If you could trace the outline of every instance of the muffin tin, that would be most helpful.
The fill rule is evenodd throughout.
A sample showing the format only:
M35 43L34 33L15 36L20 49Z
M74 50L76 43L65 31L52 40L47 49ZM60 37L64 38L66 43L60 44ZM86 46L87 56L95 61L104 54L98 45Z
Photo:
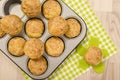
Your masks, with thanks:
M45 73L39 76L36 76L31 73L28 69L27 64L29 60L29 58L25 55L18 57L16 57L12 55L8 52L7 47L8 41L13 37L8 35L7 35L2 38L0 38L0 51L1 49L3 53L10 59L20 68L27 74L32 78L41 80L46 78L50 76L57 68L67 57L77 46L85 37L87 32L87 28L86 24L83 19L70 9L62 0L58 0L58 1L62 6L62 11L61 16L65 18L66 19L70 18L71 17L72 17L78 20L81 24L82 29L80 35L76 37L71 39L64 36L61 37L63 40L65 44L65 49L63 53L58 57L55 57L49 56L45 51L43 56L47 59L48 65L48 67ZM9 10L10 5L20 2L18 3L21 3L20 0L1 0L0 3L1 4L3 5L0 5L0 10L3 12L0 12L0 16L2 16L2 17L9 13L9 15L11 10ZM39 38L45 43L48 38L52 36L48 33L47 25L48 21L41 13L37 18L40 18L45 24L45 30L44 34ZM25 16L21 13L14 13L17 14L19 17L22 14L23 16L21 18L23 21L25 26L25 22L29 19ZM17 36L21 36L23 37L27 40L30 38L25 34L25 30L24 30ZM42 4L46 1L45 0L41 0ZM9 6L4 6L7 4L9 4ZM5 10L8 9L8 11ZM17 12L18 8L16 11ZM6 7L8 8L5 8Z

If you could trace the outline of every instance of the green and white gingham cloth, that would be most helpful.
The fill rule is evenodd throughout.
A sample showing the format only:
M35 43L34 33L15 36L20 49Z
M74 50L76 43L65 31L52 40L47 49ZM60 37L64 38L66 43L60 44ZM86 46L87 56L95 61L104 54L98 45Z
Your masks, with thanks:
M92 37L96 36L99 40L100 42L99 47L102 48L106 49L109 54L108 56L107 54L105 60L109 58L111 58L109 57L116 53L117 49L113 43L109 36L100 22L95 14L86 0L63 0L66 4L74 10L77 14L83 18L87 25L88 31L87 30L87 35L85 39L81 44L83 46L84 46L88 45L89 39ZM80 63L78 62L82 59L79 54L76 54L76 52L73 52L56 70L48 79L49 80L72 80L76 78L78 76L90 69L92 67L88 67L87 69L82 69L76 65ZM25 77L26 80L31 80L30 76L29 78L25 73L23 73Z

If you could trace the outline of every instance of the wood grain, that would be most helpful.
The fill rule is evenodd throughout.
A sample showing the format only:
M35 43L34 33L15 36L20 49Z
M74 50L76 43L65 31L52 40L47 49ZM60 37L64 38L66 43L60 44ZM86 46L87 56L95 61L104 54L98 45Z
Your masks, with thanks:
M106 29L106 30L111 37L111 38L118 48L118 49L120 49L120 30L119 32L120 26L120 0L88 0L88 1L92 7L94 11L102 23L103 25ZM105 61L105 72L102 74L96 74L92 69L85 73L77 77L75 80L120 80L120 59L119 61L120 57L120 50L119 50L118 50L117 54L110 58L109 60ZM7 57L0 53L0 80L24 80L24 78L16 65L11 62Z

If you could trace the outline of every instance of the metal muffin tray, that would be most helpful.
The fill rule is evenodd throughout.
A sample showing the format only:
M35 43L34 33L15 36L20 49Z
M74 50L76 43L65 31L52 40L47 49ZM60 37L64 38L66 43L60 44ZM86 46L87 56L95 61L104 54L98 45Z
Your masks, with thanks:
M77 46L85 37L87 32L87 28L86 24L83 19L79 16L66 5L62 0L58 0L58 1L61 5L62 7L62 11L61 16L65 18L65 19L69 18L73 17L71 18L75 18L80 22L82 29L80 35L74 38L70 39L64 36L61 37L63 40L65 44L65 49L63 53L59 57L55 57L49 56L45 51L44 53L44 57L47 59L48 63L48 67L46 71L46 72L39 76L36 76L31 73L30 72L28 69L27 65L29 58L25 55L24 55L20 57L16 57L12 55L8 52L7 47L8 42L12 37L13 36L6 35L2 38L0 38L0 50L10 59L20 68L27 74L32 78L37 79L44 79L51 75L57 68L67 57ZM9 14L15 14L19 16L20 18L21 16L21 18L24 23L25 26L25 23L28 19L22 12L20 9L20 5L21 1L19 0L0 0L0 16L2 17ZM46 40L50 37L52 36L48 33L47 25L48 21L41 13L37 18L39 18L44 21L45 27L45 31L41 38L40 39L45 43ZM17 36L21 36L23 37L27 40L30 38L26 35L24 30ZM41 0L42 4L44 4L42 3L46 1L45 0Z

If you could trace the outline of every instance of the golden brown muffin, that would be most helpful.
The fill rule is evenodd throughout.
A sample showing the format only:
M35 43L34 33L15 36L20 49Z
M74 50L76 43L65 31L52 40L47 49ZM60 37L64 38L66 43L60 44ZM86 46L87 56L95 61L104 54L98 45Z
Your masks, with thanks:
M26 25L25 29L26 27L26 33L29 37L33 37L36 38L41 37L44 31L44 23L39 19L32 19L28 21L27 21Z
M41 4L40 0L22 0L21 6L22 10L27 16L31 18L34 17L38 16L40 14L41 10Z
M1 19L1 26L2 30L6 33L8 33L8 34L13 36L14 35L18 35L22 30L22 24L23 26L22 21L18 16L14 15L8 15L4 17Z
M56 16L58 17L55 17L49 20L48 25L48 30L51 35L56 36L61 36L65 34L67 32L68 28L67 21L63 18L60 16Z
M5 34L5 33L1 28L1 18L0 21L0 38L4 36Z
M24 38L20 37L15 37L11 39L8 44L8 50L10 53L11 54L15 56L20 56L24 55L24 47L26 40Z
M67 21L69 28L67 32L66 31L65 36L69 37L67 38L72 38L77 37L80 33L81 29L81 25L80 24L76 19L72 18L71 19L67 19Z
M46 41L45 46L47 54L51 55L52 56L60 56L63 52L65 47L64 44L63 40L59 39L61 38L56 37L52 37L50 38Z
M38 76L44 73L47 69L47 63L46 59L42 56L38 59L33 60L31 58L28 63L28 68L32 74Z
M48 19L55 17L60 15L62 11L61 5L56 1L58 0L47 0L43 5L43 15Z
M85 55L85 59L88 64L93 65L97 65L102 59L102 51L97 47L92 46L92 47L89 48Z
M43 43L40 39L32 38L26 42L24 47L24 51L27 56L32 59L37 59L41 57L43 55L44 51L44 44Z

